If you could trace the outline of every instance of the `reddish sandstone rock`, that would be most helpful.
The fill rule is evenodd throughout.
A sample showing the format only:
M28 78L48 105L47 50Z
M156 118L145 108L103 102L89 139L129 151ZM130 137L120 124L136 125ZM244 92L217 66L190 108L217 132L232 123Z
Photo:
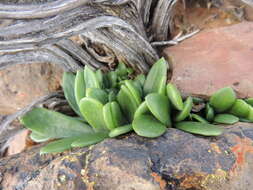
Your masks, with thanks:
M15 113L15 112L29 104L36 99L51 92L56 91L60 86L62 71L59 66L48 64L41 64L37 63L37 64L20 65L16 65L0 71L0 114L5 115Z
M253 190L252 174L253 166L253 131L252 124L246 123L238 123L234 125L227 126L224 134L218 137L205 137L194 135L172 128L168 129L167 133L158 138L150 139L137 136L133 134L117 138L109 139L88 148L79 148L59 154L54 154L40 155L38 145L21 153L0 159L0 168L1 180L0 189L13 190L84 190Z
M184 94L189 94L203 96L208 96L220 88L227 86L231 86L236 90L239 97L253 97L253 74L252 76L253 68L253 23L249 22L244 22L232 26L200 32L200 33L176 46L170 47L165 49L164 54L166 58L171 60L172 67L173 69L172 82L175 83Z
M25 129L20 131L11 138L9 140L6 145L7 145L7 150L6 155L13 155L19 153L23 151L27 148L28 144L27 143L27 139L29 134L29 130Z

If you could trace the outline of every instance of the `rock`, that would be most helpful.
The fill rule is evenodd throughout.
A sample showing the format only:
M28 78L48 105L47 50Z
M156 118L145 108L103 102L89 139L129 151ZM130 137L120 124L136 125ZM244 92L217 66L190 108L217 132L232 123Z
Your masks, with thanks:
M17 65L0 71L0 114L3 115L11 114L15 112L29 104L37 98L47 94L51 92L55 91L60 88L60 83L61 79L62 71L59 67L49 64L41 64L37 64Z
M253 66L252 62L253 58L253 37L252 33L253 29L253 22L245 22L231 26L201 32L193 37L184 41L176 46L166 48L163 53L165 57L171 61L173 72L171 81L176 84L183 93L187 94L203 96L209 96L214 92L222 87L229 86L233 87L237 92L239 97L243 98L248 97L253 97L253 79L251 71L253 71Z
M6 147L7 150L6 153L7 156L13 155L21 152L25 150L29 145L29 134L30 134L29 130L25 129L18 132L11 138L7 141L4 147ZM3 150L3 147L2 148Z
M251 0L224 0L223 2L225 10L226 9L230 9L237 8L237 10L239 9L243 9L244 11L244 15L245 19L249 21L253 21L253 1Z
M253 190L252 174L253 166L253 124L243 123L238 123L232 126L227 126L224 134L218 137L212 137L212 138L197 136L172 128L168 129L167 133L161 137L154 139L150 139L139 137L134 134L115 139L109 139L99 144L87 148L75 149L71 152L65 152L61 154L52 154L40 156L38 149L39 147L35 147L23 153L0 159L1 189L10 189L41 190L45 189L56 190L144 190L234 190Z

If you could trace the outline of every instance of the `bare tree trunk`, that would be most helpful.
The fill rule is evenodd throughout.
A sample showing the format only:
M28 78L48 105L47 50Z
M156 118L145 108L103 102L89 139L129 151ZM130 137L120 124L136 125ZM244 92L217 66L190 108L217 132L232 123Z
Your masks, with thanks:
M0 36L0 68L4 68L11 65L16 64L42 62L47 62L59 64L69 71L75 71L85 65L89 65L95 68L102 68L118 61L123 61L139 72L146 72L151 64L158 58L158 54L149 43L149 39L164 40L168 39L169 29L171 25L172 9L177 0L160 0L158 1L130 0L58 0L56 1L43 1L37 5L35 2L23 4L14 3L5 4L0 2L0 21L1 25ZM155 8L154 15L149 13Z
M8 0L0 3L0 70L16 64L47 63L57 64L66 70L74 72L85 65L89 65L93 68L100 68L104 70L113 68L117 62L122 61L139 73L143 73L147 72L149 68L158 58L158 53L149 43L154 40L164 40L168 39L170 29L169 26L172 26L173 8L178 0L152 0L148 1L144 0L58 0L54 1L50 0ZM30 110L37 103L35 102L23 110L6 118L0 125L0 130L2 133L14 119ZM37 101L41 104L41 98Z

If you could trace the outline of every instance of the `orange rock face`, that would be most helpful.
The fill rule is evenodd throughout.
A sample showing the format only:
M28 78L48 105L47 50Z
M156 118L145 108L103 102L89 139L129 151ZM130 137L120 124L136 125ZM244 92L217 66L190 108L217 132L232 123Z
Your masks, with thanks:
M249 97L253 97L253 22L244 22L232 26L209 30L201 32L200 33L176 46L166 48L164 52L165 57L170 60L173 68L172 80L184 94L187 94L203 96L209 96L218 89L227 86L232 86L236 91L238 96L242 98Z
M29 104L33 101L40 97L48 94L55 91L60 88L60 83L61 79L62 71L59 66L48 64L42 64L38 63L36 64L20 65L16 65L0 71L0 115L5 115L14 113Z

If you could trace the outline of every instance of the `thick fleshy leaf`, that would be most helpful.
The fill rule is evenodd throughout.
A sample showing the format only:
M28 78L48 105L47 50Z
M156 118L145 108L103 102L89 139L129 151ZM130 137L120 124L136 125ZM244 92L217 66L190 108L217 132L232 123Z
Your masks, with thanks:
M149 112L149 109L146 103L146 101L142 102L142 104L140 104L136 111L134 115L134 119L135 118L141 115L145 114Z
M168 66L167 63L164 58L161 58L153 65L148 74L144 84L144 94L146 95L150 93L154 93L165 94L166 83L167 75L167 70Z
M128 74L128 70L126 66L123 62L120 62L117 66L116 70L114 71L118 74L116 75L123 77L121 76L126 76Z
M200 104L205 102L204 99L197 97L192 97L193 99L193 103L196 104Z
M215 110L216 111L220 113L225 111L232 107L236 100L236 95L234 91L231 87L226 87L219 90L212 95L210 99L210 104Z
M109 137L113 138L114 137L128 133L133 130L132 125L130 124L128 125L126 125L118 127L114 129L109 133Z
M96 132L107 130L103 117L103 104L97 100L92 98L84 97L80 102L80 110L84 117L87 121L93 128Z
M193 105L193 102L191 97L188 97L184 103L184 107L183 110L178 113L175 118L175 121L180 122L178 121L182 121L189 116L190 113Z
M209 102L207 105L206 103L206 107L205 111L206 115L206 119L211 122L212 120L213 122L214 116L214 109L210 106Z
M249 105L253 106L253 98L247 98L249 99L245 99L245 103L246 101Z
M136 111L139 105L138 105L129 91L125 86L126 85L122 85L120 90L117 96L117 100L120 106L121 107L123 112L126 116L130 123L133 120L135 111Z
M158 137L165 133L166 129L166 126L160 122L152 116L148 115L142 115L140 116L135 118L132 124L133 126L134 131L140 136L152 138Z
M70 106L80 117L81 115L78 105L76 101L75 94L75 88L74 90L75 84L75 75L72 73L68 72L64 72L63 77L62 87L64 92L64 95Z
M123 124L123 117L119 106L117 102L110 102L105 105L104 104L103 111L103 115L106 126L109 130L113 130L114 128L118 127Z
M139 91L135 86L132 81L128 80L125 80L125 85L128 89L134 99L138 105L141 104L142 100L141 99L141 95Z
M50 137L39 134L41 133L36 133L34 130L30 135L30 137L33 141L38 143L43 142L44 142L50 139Z
M96 71L95 74L101 88L105 87L104 86L104 82L103 77L104 79L102 71L100 69Z
M217 114L214 118L214 122L224 124L233 124L238 122L239 120L239 118L233 115L229 114Z
M252 122L253 122L253 108L251 105L249 108L249 113L247 117L245 118L247 119Z
M86 91L86 97L92 98L97 100L101 102L102 104L106 104L108 101L108 93L107 95L106 91L103 90L98 88L87 88Z
M243 118L239 118L239 121L242 122L252 123L253 121L251 121L247 119Z
M182 99L181 94L177 88L171 83L170 82L167 86L167 96L168 96L170 101L172 104L176 109L181 111L182 109L183 111L183 107L184 107Z
M145 86L144 85L146 78L144 74L139 74L139 76L138 74L134 80L139 82L141 85L141 86Z
M118 126L114 123L113 116L111 110L111 104L110 102L108 103L107 104L103 106L103 116L106 127L110 130L112 130Z
M210 123L208 121L199 115L197 114L190 114L190 117L193 119L202 123Z
M222 134L223 133L223 129L222 128L215 125L210 124L206 124L198 122L195 122L186 121L182 122L176 123L176 128L190 133L197 134L205 136L217 136Z
M84 96L85 98L86 84L85 86L84 76L84 72L83 70L79 70L79 72L78 70L75 78L75 85L74 89L75 93L75 98L78 105L80 101Z
M247 117L248 113L249 115L250 105L245 102L245 101L241 99L237 99L229 111L229 113L230 113L236 116L244 118Z
M118 77L116 72L112 71L107 74L107 78L109 82L109 87L111 88L115 88L117 85L117 77Z
M40 154L53 153L59 153L64 151L67 150L71 149L71 144L79 137L77 136L75 137L65 138L63 139L54 141L50 143L45 146L40 150Z
M138 81L133 81L133 84L138 91L141 97L142 98L144 94L143 93L143 88L140 82Z
M88 135L83 135L79 137L72 142L71 147L83 147L91 145L98 143L102 141L108 137L108 133L107 133L97 132L99 133L95 133L90 135L86 134Z
M124 120L122 112L119 105L116 101L112 102L111 103L111 112L113 116L113 120L117 127L124 124Z
M148 95L145 98L146 103L149 109L154 116L161 122L165 125L171 127L170 109L170 106L168 98L166 96L156 93L152 93Z
M110 90L108 94L108 100L109 102L116 101L117 97L117 93L113 90Z
M95 72L91 70L93 69L89 68L90 67L86 65L84 69L84 78L86 86L86 88L101 88L100 83L97 77Z
M34 108L33 110L24 115L21 119L22 124L23 124L29 129L34 132L46 137L53 138L73 137L81 134L92 133L94 132L91 127L87 125L79 120L54 111L52 111L42 108Z

